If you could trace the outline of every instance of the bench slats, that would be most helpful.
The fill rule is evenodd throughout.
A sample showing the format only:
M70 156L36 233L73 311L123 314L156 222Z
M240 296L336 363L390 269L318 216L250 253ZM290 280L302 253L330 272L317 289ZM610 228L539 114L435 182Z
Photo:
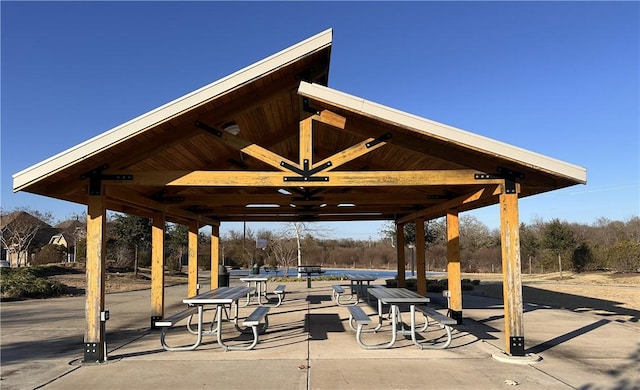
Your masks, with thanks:
M365 313L361 307L357 306L349 306L347 307L350 313L351 318L357 322L358 324L362 324L364 325L369 324L372 322L369 316Z
M265 315L266 316L270 309L270 307L264 306L260 306L255 309L243 322L244 327L245 326L255 326L259 325L260 321L264 319Z
M458 324L456 320L445 315L441 313L430 307L424 306L416 306L416 310L430 317L436 321L444 325L453 325Z
M197 314L198 310L197 307L189 307L189 308L174 314L161 320L158 320L154 323L156 327L172 327L176 324L181 320L192 315Z

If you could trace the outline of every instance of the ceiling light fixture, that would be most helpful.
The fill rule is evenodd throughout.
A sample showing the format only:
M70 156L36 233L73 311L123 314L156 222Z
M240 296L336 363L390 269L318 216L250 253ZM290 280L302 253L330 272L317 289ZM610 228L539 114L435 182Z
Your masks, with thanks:
M238 125L234 122L229 122L223 125L223 130L233 135L238 135L240 131L240 129Z

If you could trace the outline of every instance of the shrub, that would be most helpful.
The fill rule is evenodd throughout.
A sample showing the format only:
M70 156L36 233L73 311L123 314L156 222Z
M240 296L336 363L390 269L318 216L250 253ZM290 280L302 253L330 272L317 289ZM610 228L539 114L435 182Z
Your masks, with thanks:
M37 274L44 272L38 267L33 268L27 267L21 268L0 268L0 289L2 299L37 298L45 298L64 294L64 287L61 283L50 281Z

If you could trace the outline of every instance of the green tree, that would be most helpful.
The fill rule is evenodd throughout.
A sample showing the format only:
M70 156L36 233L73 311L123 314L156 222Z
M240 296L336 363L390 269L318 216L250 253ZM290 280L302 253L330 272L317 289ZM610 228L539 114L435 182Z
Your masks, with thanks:
M110 234L112 238L116 240L119 244L123 245L133 251L134 255L133 266L134 272L137 276L138 266L138 257L140 248L147 248L151 242L151 228L152 224L151 219L127 214L117 214L114 218L110 225Z
M188 236L189 230L188 226L179 224L169 224L166 230L166 243L168 264L169 268L177 271L181 270L185 254L188 253Z
M574 250L572 258L572 263L574 268L576 272L580 272L584 271L587 266L592 262L593 257L592 252L588 244L583 243Z
M546 225L543 232L543 244L545 248L551 251L557 256L560 276L561 279L563 276L562 259L562 255L571 249L575 248L575 239L574 234L569 225L565 222L563 222L558 219L554 219Z
M533 273L532 272L532 259L537 257L540 247L540 242L536 230L532 227L522 223L520 226L520 243L521 255L524 260L524 258L528 259L529 269L529 274Z

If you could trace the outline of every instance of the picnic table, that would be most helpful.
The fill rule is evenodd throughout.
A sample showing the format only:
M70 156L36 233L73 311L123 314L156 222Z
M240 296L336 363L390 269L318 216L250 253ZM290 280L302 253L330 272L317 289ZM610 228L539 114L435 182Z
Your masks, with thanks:
M355 295L357 302L360 302L360 298L366 294L367 296L367 302L369 299L369 295L368 291L370 286L370 281L374 281L378 278L369 274L353 273L349 273L344 276L350 281L350 285L352 296ZM365 287L364 282L367 282Z
M164 349L171 351L181 351L194 350L201 345L203 336L216 335L218 344L225 350L243 350L252 349L258 343L258 333L263 333L268 326L267 313L270 308L260 306L244 320L243 325L251 328L254 335L253 342L247 346L228 345L223 342L222 312L227 313L227 319L233 322L235 328L242 333L243 329L238 324L238 300L246 296L254 291L255 287L234 286L236 287L222 287L203 293L191 298L183 299L183 303L188 304L188 308L174 315L155 322L156 326L162 327L161 342ZM192 345L176 347L169 346L165 341L168 330L181 320L188 317L187 328L191 333L197 334L196 341ZM205 308L215 306L215 319L212 323L209 331L204 330L204 314ZM192 331L191 322L194 314L197 318L197 331ZM230 307L230 313L226 312L226 307ZM258 327L263 320L263 327Z
M413 291L403 288L386 288L382 287L380 288L370 289L369 294L378 299L378 324L374 330L375 331L380 329L384 320L383 305L389 305L390 309L390 318L392 325L392 337L389 343L378 345L370 345L362 343L360 337L362 332L358 330L358 342L363 348L370 349L390 348L395 344L398 334L407 335L411 335L412 341L420 348L420 344L416 338L416 324L415 317L416 305L426 304L430 302L429 298L420 295ZM401 314L401 306L409 305L410 323L410 329L405 329Z
M269 278L264 276L251 276L249 277L244 277L240 278L241 281L247 283L247 287L251 287L252 283L255 289L253 293L247 294L246 301L243 307L249 306L250 301L254 298L256 299L259 305L262 305L262 296L268 301L267 294L267 282Z

